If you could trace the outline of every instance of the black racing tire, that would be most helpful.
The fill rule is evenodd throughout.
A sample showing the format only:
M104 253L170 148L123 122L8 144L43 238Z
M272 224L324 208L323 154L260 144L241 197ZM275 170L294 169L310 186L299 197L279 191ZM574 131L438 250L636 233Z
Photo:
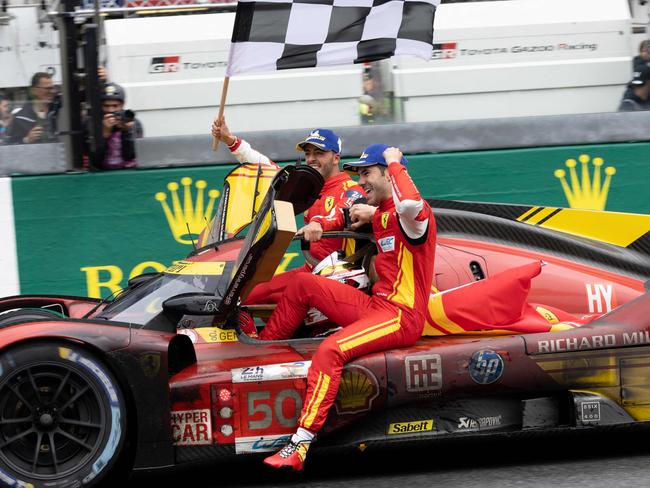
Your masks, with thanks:
M27 309L20 309L4 313L0 313L0 328L3 328L18 324L23 322L35 320L56 320L61 318L61 316L55 312L50 311L43 309L29 308Z
M0 480L10 486L61 487L92 486L121 470L120 455L125 446L127 414L125 398L116 379L107 367L92 354L79 346L66 343L39 343L21 345L0 353Z

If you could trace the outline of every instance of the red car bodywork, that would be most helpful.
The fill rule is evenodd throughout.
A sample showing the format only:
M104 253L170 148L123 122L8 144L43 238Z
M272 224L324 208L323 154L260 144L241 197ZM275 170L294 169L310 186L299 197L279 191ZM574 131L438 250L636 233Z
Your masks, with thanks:
M581 328L547 333L424 337L413 347L376 353L355 360L345 367L336 403L315 446L354 446L364 449L375 443L464 435L479 432L516 432L526 429L578 429L650 420L650 299L643 287L650 275L649 248L644 237L625 248L535 227L511 217L528 212L528 208L460 203L458 209L433 201L439 232L434 285L440 290L447 290L540 259L547 264L532 282L529 300L580 314L605 314ZM190 254L183 263L164 273L131 282L124 295L109 303L80 297L28 296L0 299L0 351L7 355L15 345L41 341L60 341L84 348L113 373L125 394L130 446L118 455L130 457L134 467L142 470L216 460L232 455L274 451L295 430L306 387L306 372L321 338L309 337L267 342L250 338L237 328L239 305L235 299L266 248L266 233L274 234L270 211L255 220L251 238L220 240ZM182 285L165 303L120 309L121 305L151 291ZM20 319L7 311L33 308L58 310L62 318ZM191 275L192 265L222 263L212 276ZM200 293L212 279L218 282L207 293ZM151 321L138 321L154 308ZM285 186L273 189L280 196Z

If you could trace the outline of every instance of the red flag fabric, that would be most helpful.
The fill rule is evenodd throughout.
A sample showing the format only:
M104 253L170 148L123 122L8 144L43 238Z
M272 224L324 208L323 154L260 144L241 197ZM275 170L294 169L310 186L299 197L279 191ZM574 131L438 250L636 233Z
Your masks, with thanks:
M565 330L579 326L586 322L560 309L540 304L531 304L527 302L532 279L542 271L542 263L537 261L504 271L482 280L431 295L429 300L426 321L423 335L430 336L484 333L527 333Z

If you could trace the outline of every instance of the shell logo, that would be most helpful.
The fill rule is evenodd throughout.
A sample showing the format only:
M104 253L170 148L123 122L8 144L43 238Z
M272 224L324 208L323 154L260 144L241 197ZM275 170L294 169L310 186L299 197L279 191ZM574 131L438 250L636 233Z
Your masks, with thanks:
M342 374L337 397L335 403L337 413L342 414L351 414L369 411L373 400L378 396L379 390L377 379L371 371L364 367L359 365L347 365Z

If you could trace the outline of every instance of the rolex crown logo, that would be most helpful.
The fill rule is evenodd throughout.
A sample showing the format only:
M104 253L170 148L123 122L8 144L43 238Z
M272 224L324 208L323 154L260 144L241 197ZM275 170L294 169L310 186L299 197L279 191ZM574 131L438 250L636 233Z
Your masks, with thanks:
M566 160L565 164L569 171L568 182L565 169L558 169L553 173L560 181L569 205L572 208L595 210L604 210L606 203L611 183L612 178L616 171L615 167L609 166L602 169L604 162L603 158L597 157L592 160L588 155L584 154L578 158L581 165L580 172L580 176L578 176L577 162L573 159ZM590 161L594 168L591 175L589 165Z
M200 233L205 227L211 217L215 202L221 192L213 188L207 192L207 204L205 195L207 184L204 180L195 181L196 197L193 201L192 188L192 179L184 176L180 181L182 187L182 198L179 194L179 185L176 181L168 183L167 188L171 197L171 207L166 192L157 192L154 198L160 202L174 239L178 242L184 244L190 244L197 239Z

